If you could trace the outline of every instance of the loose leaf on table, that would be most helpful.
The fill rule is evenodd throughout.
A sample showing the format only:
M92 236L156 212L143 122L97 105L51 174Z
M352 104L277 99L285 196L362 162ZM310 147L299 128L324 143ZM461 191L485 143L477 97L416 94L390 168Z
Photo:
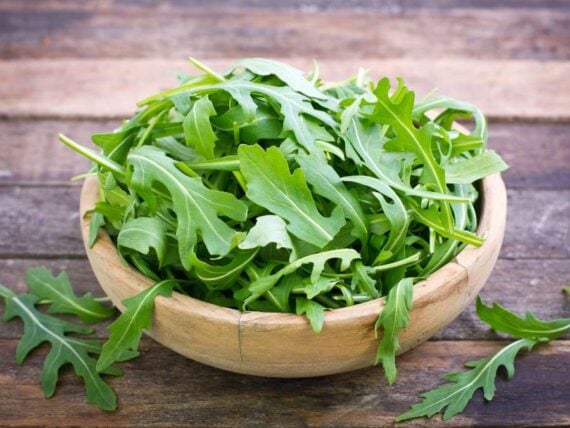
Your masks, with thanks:
M176 235L178 239L180 256L182 263L186 269L190 268L190 253L197 241L197 235L199 231L210 254L222 256L226 255L237 243L238 235L229 225L218 217L224 215L235 220L244 221L247 215L247 206L230 193L209 189L204 186L200 178L191 178L176 168L175 162L153 147L143 146L132 151L128 157L128 161L133 168L131 184L138 191L152 200L154 182L160 183L169 191L177 217L177 228Z
M259 145L247 146L243 145L239 147L240 169L247 182L247 197L257 204L284 218L288 223L288 230L298 238L321 248L331 241L345 223L342 208L336 207L329 218L322 216L317 209L312 195L307 185L303 171L299 167L291 175L286 159L277 147L271 147L265 151Z
M287 225L281 217L274 215L265 215L257 217L255 225L251 228L243 241L239 245L239 249L250 249L258 247L264 247L272 243L276 245L276 248L279 248L293 249L293 244L287 230Z
M469 184L477 181L491 174L502 172L508 169L508 165L494 151L490 150L469 158L460 159L456 162L446 164L445 169L446 179L448 183L465 184Z
M443 413L443 419L446 420L463 411L465 407L476 391L482 387L485 400L492 400L495 392L495 380L500 366L506 367L508 379L514 377L514 361L518 353L523 349L531 350L538 342L531 339L520 339L506 346L491 357L469 362L465 365L471 370L448 374L443 377L451 383L442 385L428 392L421 394L422 401L411 406L410 410L397 417L396 422L421 417L431 417L437 413Z
M161 266L163 263L167 248L166 225L164 221L159 218L153 217L139 217L130 220L125 223L121 229L117 238L117 246L120 248L128 248L145 255L149 255L150 249L153 248Z
M69 322L38 311L35 306L39 300L37 296L31 294L17 295L10 290L0 285L0 296L4 297L6 306L3 320L8 321L17 316L24 322L24 332L18 344L16 352L17 363L22 364L30 352L45 342L49 342L51 347L45 359L40 376L42 387L46 398L53 396L58 381L59 371L61 367L68 364L72 365L76 374L83 379L85 386L87 401L96 405L104 410L115 410L117 404L116 395L109 385L102 379L101 375L96 369L97 360L93 357L101 353L101 346L98 341L68 336L69 333L89 334L93 331L87 327ZM104 374L121 375L120 371L109 366L104 370ZM116 360L124 360L124 353Z
M123 301L126 309L108 328L110 335L107 341L102 347L102 351L96 366L97 371L102 372L106 370L114 363L122 360L122 356L127 352L136 352L144 329L150 329L152 325L152 318L155 298L159 295L166 297L170 297L176 282L175 280L166 280L157 283L135 296L129 298Z
M421 395L422 401L413 405L409 411L399 416L396 420L401 421L425 416L430 417L437 413L443 413L444 421L463 411L465 407L477 389L482 388L486 400L492 400L495 390L495 381L498 369L503 366L507 369L508 380L514 376L514 361L519 351L525 348L530 351L537 343L553 340L570 330L570 319L557 319L549 321L544 321L536 318L532 313L528 312L525 319L519 316L496 303L491 306L486 306L479 297L477 303L477 313L480 319L491 326L495 330L509 334L519 339L509 344L492 356L477 361L473 361L466 364L471 370L445 375L445 379L453 383L443 385Z
M398 336L401 330L409 324L409 314L412 308L413 300L413 278L405 278L398 282L389 292L387 296L385 305L375 325L375 330L382 328L382 337L379 343L377 351L376 362L382 364L387 379L390 385L396 380L397 372L395 361L396 354L400 350L400 346Z
M313 187L314 192L326 198L342 208L346 217L351 220L354 226L354 236L358 237L362 242L366 241L368 231L365 216L361 205L358 199L348 191L338 174L327 162L322 153L316 151L308 155L300 155L295 159L305 174L307 182Z
M86 293L80 297L76 296L73 290L66 272L61 272L58 276L54 276L47 268L40 267L28 269L26 273L26 278L29 289L40 300L44 300L49 301L49 307L48 311L51 313L59 313L72 314L78 316L83 322L90 323L94 323L103 321L114 315L114 308L110 307L106 307L94 299L91 293Z
M214 151L217 138L212 128L210 121L210 116L216 115L216 111L211 101L205 96L196 101L187 115L184 119L183 126L186 144L194 148L197 153L207 159L214 159Z
M298 316L304 314L308 319L312 329L316 333L320 333L322 329L324 322L324 312L325 308L317 302L303 297L296 297L296 312Z
M537 318L528 310L525 319L494 302L493 306L486 306L479 297L476 308L478 317L493 329L499 332L506 333L516 338L522 338L540 340L554 340L570 330L570 318L557 319L548 321L544 321Z

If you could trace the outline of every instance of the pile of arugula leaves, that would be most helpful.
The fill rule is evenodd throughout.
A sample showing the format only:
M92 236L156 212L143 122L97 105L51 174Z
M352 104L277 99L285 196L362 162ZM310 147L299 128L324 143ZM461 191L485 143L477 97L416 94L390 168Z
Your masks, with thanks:
M95 162L92 173L98 176L101 198L92 212L90 246L95 243L99 228L104 227L116 244L121 257L145 275L168 288L214 304L243 310L304 313L316 334L323 328L324 311L387 296L386 306L375 327L384 331L378 350L378 361L385 367L389 382L396 380L394 356L398 349L398 331L407 324L414 285L454 257L466 244L480 246L484 240L476 234L476 181L507 168L497 153L486 149L487 129L484 115L473 105L444 97L418 102L400 78L394 90L386 77L375 84L362 73L346 81L325 85L315 71L308 77L289 65L261 58L239 60L220 75L192 58L192 62L203 74L196 76L180 75L181 85L141 101L139 111L114 132L92 136L101 152L94 152L61 135L59 140ZM470 119L474 121L471 132L454 128L456 119Z
M89 293L82 296L76 296L65 273L55 276L45 268L32 268L27 271L28 292L18 295L0 284L0 296L5 301L4 321L19 317L24 323L24 332L16 351L16 360L21 365L32 350L46 342L51 346L45 358L40 377L46 399L54 395L60 370L64 366L70 364L85 384L87 401L96 405L101 409L111 411L117 409L117 398L114 391L105 381L104 376L119 376L123 373L112 364L132 359L138 355L136 351L143 329L151 328L151 323L154 297L158 295L168 296L172 293L176 280L160 281L141 294L125 300L126 311L109 327L110 336L103 347L98 340L84 337L94 331L88 324L103 322L113 316L114 310L101 304L102 299L93 298ZM485 399L490 401L494 397L496 379L499 369L504 366L510 379L514 374L514 360L522 349L530 350L539 343L554 340L570 331L570 318L542 322L529 312L522 318L499 305L487 306L478 298L477 313L480 319L494 329L518 339L489 357L467 363L468 371L449 374L444 377L450 382L422 395L423 400L395 420L400 421L421 417L430 417L440 412L446 420L462 411L478 389L483 389ZM71 322L51 314L64 314L78 318L78 322ZM310 305L311 299L307 299L303 307L306 311L312 310ZM403 287L411 287L412 282L408 281ZM385 365L385 370L391 370L389 365Z

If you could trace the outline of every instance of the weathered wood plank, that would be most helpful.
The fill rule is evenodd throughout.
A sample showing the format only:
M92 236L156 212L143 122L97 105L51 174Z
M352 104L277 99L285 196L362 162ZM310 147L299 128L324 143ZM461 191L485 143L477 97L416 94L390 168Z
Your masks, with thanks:
M0 228L0 258L21 257L77 257L84 255L83 246L80 238L78 212L79 186L47 187L0 187L0 216L7 227ZM507 229L502 251L502 258L570 258L570 190L551 191L547 190L510 190Z
M35 353L22 369L13 361L16 340L0 340L0 420L3 425L85 425L124 426L183 425L212 426L382 426L393 423L394 417L407 409L409 405L417 400L417 394L440 384L443 373L461 369L464 362L482 357L498 350L503 344L496 342L429 342L399 358L399 379L392 387L387 386L378 367L330 377L295 380L278 380L233 374L204 366L186 359L144 339L142 357L124 365L126 376L110 381L120 397L119 410L115 413L106 413L84 403L83 387L69 370L64 370L57 393L51 400L44 400L38 381L42 352ZM541 347L534 352L522 355L516 362L517 373L514 379L507 382L499 380L496 396L492 403L485 403L478 393L463 413L445 424L437 417L430 420L420 420L410 425L433 426L470 426L475 423L489 426L554 425L570 424L570 390L568 386L570 341L558 341Z
M510 260L500 259L481 294L485 302L490 303L495 301L520 314L530 309L539 318L550 319L570 316L570 297L563 294L561 290L570 280L569 260ZM31 267L46 266L55 273L66 270L77 293L92 292L96 297L104 295L95 278L87 261L83 259L79 260L60 259L56 260L36 259L10 259L0 261L0 282L19 293L25 292L25 270ZM472 305L453 323L434 338L437 340L493 340L499 337L479 321ZM21 326L19 322L0 323L0 338L18 338L21 333ZM96 326L98 337L106 337L108 333L103 326Z
M87 172L91 164L88 160L70 150L58 141L57 133L65 133L90 148L96 148L91 142L91 135L97 132L107 132L111 131L119 126L120 121L63 121L1 120L0 125L0 145L3 151L0 161L0 184L4 185L31 184L69 184L71 177Z
M563 124L508 124L490 123L489 128L489 147L496 150L504 159L511 168L503 174L508 189L519 188L561 189L570 187L570 126Z
M570 16L557 10L506 8L491 10L473 8L427 9L412 6L388 8L354 8L343 3L341 8L323 8L306 3L301 7L280 7L277 14L274 7L243 6L237 3L217 7L198 5L180 8L181 1L164 5L108 2L105 8L67 7L34 8L26 7L5 8L0 15L0 58L35 58L156 57L182 58L190 53L196 56L218 57L259 55L264 56L335 58L389 57L418 58L464 57L512 59L570 59Z
M90 137L92 133L109 131L119 126L119 121L27 120L0 120L0 146L4 148L0 161L0 185L60 184L69 183L70 177L85 172L90 163L58 142L57 135L60 131L86 145L90 145ZM507 188L570 189L570 124L532 124L490 123L489 145L503 156L510 168L504 175Z
M189 65L177 60L118 59L114 60L36 60L0 61L0 80L6 83L0 86L0 116L11 118L23 117L44 118L123 118L133 113L136 101L158 91L175 85L174 70L190 70ZM323 79L335 80L354 75L359 66L369 68L371 76L403 76L420 98L436 87L441 94L467 100L477 105L491 118L563 121L570 120L570 111L567 107L567 95L570 91L570 62L504 61L493 61L445 59L372 59L361 51L359 59L353 62L346 59L321 61ZM232 62L229 58L205 61L216 69L223 70ZM311 66L309 60L292 58L289 62L308 70ZM235 58L240 55L234 51L230 54Z
M86 10L90 11L115 10L127 11L144 10L152 10L157 8L170 9L189 9L204 8L217 10L221 7L257 8L266 9L305 9L320 10L327 9L376 10L394 13L410 10L450 10L473 9L557 9L564 10L570 8L568 0L503 0L499 3L491 0L360 0L290 0L286 2L278 0L211 0L207 2L200 0L187 0L183 2L176 0L147 0L143 3L126 0L115 0L111 2L102 2L98 0L84 0L80 2L63 2L59 0L44 0L40 3L30 0L1 0L0 5L0 10L10 11L47 10Z

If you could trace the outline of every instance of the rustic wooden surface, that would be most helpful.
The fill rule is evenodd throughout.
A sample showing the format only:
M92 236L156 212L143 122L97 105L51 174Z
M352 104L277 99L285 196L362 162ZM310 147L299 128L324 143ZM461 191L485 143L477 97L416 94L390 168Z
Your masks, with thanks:
M63 132L87 144L90 133L114 128L141 96L174 83L172 71L186 67L183 59L190 54L222 68L230 59L248 55L279 57L302 65L318 58L330 80L361 65L371 68L371 74L403 74L424 94L434 85L443 93L479 103L490 115L490 144L513 167L504 176L510 197L505 241L498 264L482 294L487 301L496 300L520 313L530 308L540 317L570 316L570 298L560 291L570 283L570 84L570 4L567 0L445 1L396 0L304 1L251 0L241 1L122 1L0 0L0 283L22 291L25 268L40 265L68 271L77 289L101 293L85 258L80 239L78 211L79 185L67 179L85 170L87 163L56 143L56 132ZM145 338L141 358L125 365L125 377L111 380L119 395L119 411L110 415L84 403L82 387L70 370L64 370L56 397L44 401L38 380L43 350L36 352L22 368L13 361L21 325L0 323L0 425L90 425L327 426L379 426L392 424L394 416L406 410L419 393L441 383L441 374L460 369L462 364L499 349L505 339L485 329L470 308L431 341L399 358L400 380L388 388L378 368L324 378L284 381L235 375L194 363ZM409 425L562 426L570 425L570 339L569 335L519 359L514 381L499 382L496 398L487 404L478 393L463 414L444 424L440 419L412 421ZM96 333L104 338L103 326Z

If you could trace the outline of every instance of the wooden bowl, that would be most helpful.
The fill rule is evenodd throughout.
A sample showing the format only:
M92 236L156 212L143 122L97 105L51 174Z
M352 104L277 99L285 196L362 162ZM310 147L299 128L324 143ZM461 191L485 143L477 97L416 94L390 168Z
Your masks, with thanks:
M147 333L161 344L187 357L205 364L234 372L262 376L289 378L328 375L367 367L373 365L378 341L374 336L373 326L383 306L383 298L349 307L327 311L323 328L320 334L314 334L304 317L293 314L252 312L243 313L237 310L217 306L174 292L171 298L157 297L155 304L153 328ZM425 280L415 285L411 323L400 334L401 354L425 341L454 320L469 304L483 287L497 260L504 233L506 217L506 191L500 175L496 174L482 180L480 225L477 233L486 235L486 242L479 248L467 247L454 259ZM153 284L151 280L121 262L114 244L105 232L101 230L96 244L90 249L87 245L90 217L84 215L87 210L92 209L99 198L97 178L91 177L84 182L80 206L83 238L90 263L97 278L105 292L120 310L125 310L120 301L139 293Z

